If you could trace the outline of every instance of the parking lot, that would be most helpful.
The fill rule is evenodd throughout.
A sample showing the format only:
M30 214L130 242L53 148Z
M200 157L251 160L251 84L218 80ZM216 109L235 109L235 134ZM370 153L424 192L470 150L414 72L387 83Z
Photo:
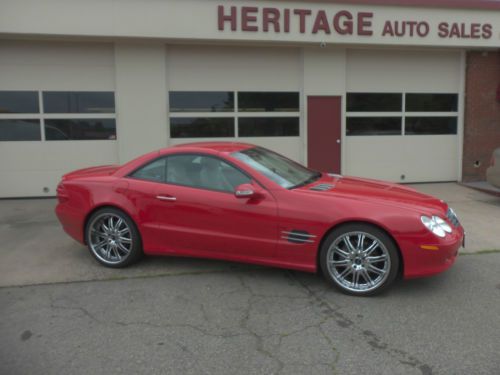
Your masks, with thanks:
M373 298L358 298L345 296L330 288L320 276L270 268L194 259L172 258L146 258L138 265L122 270L107 269L98 265L84 248L63 233L53 213L55 200L0 200L0 309L2 316L0 323L0 374L46 373L199 373L218 374L249 373L318 374L325 373L416 374L500 374L498 347L500 340L500 252L500 199L454 184L422 184L413 187L445 199L456 210L467 232L467 247L450 271L432 278L399 282L389 293Z

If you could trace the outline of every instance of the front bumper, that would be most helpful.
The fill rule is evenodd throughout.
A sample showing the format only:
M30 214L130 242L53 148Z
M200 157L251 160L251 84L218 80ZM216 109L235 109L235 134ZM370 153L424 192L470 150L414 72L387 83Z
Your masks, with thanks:
M429 232L421 235L418 239L414 238L406 238L399 241L402 252L404 267L403 278L416 278L434 275L445 271L453 265L458 255L459 249L464 245L464 231L462 227L458 225L451 234L447 234L445 238L440 238Z

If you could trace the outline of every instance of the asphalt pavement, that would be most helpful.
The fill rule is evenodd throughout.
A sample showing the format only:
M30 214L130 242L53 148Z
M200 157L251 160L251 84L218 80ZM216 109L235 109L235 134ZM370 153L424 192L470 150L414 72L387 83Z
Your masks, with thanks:
M199 259L148 257L132 267L116 270L100 266L83 247L63 233L53 213L55 199L0 201L0 374L366 374L500 374L500 230L500 199L454 184L420 184L413 187L442 198L455 208L467 231L468 247L463 249L454 267L445 273L431 278L398 282L389 292L377 297L363 298L345 296L328 285L321 276L270 268Z
M327 285L320 276L253 266L201 273L102 281L78 282L19 287L0 288L0 374L342 374L500 374L499 344L500 340L500 253L461 256L449 272L436 277L398 283L389 293L373 298L359 298L342 295Z

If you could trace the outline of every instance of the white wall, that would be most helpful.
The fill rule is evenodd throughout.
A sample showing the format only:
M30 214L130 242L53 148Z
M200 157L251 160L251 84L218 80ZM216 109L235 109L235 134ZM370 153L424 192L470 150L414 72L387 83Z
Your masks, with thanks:
M349 49L347 55L346 86L347 91L354 92L427 92L431 90L435 93L441 92L443 93L458 92L459 88L460 66L460 52L456 51L432 50L427 49L423 50L368 49Z
M113 46L109 44L54 42L0 41L0 90L23 90L114 91L114 69ZM0 197L34 196L55 195L55 189L61 175L74 169L97 165L118 163L117 141L100 140L98 141L56 141L0 142ZM50 188L48 192L43 191L44 187Z
M0 87L4 90L32 90L36 89L53 90L114 90L114 66L113 45L108 43L56 42L0 40Z
M462 72L459 52L434 50L354 49L326 46L281 47L214 45L167 45L162 42L142 42L122 41L114 43L10 41L0 41L0 90L21 90L116 91L117 140L94 141L0 142L0 197L54 195L56 185L61 175L74 169L103 164L122 163L142 153L170 145L204 139L169 139L168 118L168 90L206 90L297 91L301 93L301 137L240 138L239 140L270 148L306 164L307 148L306 109L304 104L308 95L341 95L345 104L345 91L377 92L384 91L409 92L459 92ZM458 136L366 137L345 137L345 123L342 115L342 173L399 181L400 174L407 175L406 181L456 180L459 167ZM44 187L50 188L48 193L43 192Z
M323 41L336 45L343 44L358 45L375 44L380 45L482 47L496 48L500 46L498 36L500 21L500 11L473 9L433 8L400 6L354 5L327 1L271 1L267 0L243 1L211 0L86 0L0 0L0 33L23 35L37 34L42 35L95 37L99 36L111 38L166 38L178 41L197 40L203 42L211 41L260 42L296 42L318 44ZM351 13L362 12L373 12L373 36L367 36L315 33L310 32L315 18L309 17L306 23L307 32L300 34L298 26L298 17L292 17L290 33L263 32L261 26L258 32L233 31L218 31L217 7L220 5L231 6L246 6L273 7L282 10L286 7L293 9L310 9L314 15L319 10L325 10L330 21L336 12L348 9ZM458 38L440 38L437 31L439 22L466 24L468 29L472 23L488 23L492 25L492 37L488 39ZM430 25L431 33L426 37L409 36L395 37L384 37L382 31L387 20L392 21L425 21ZM263 19L259 13L258 18Z
M399 182L454 181L458 180L460 172L459 154L460 150L459 138L463 130L461 125L463 113L458 112L459 119L457 135L419 135L397 136L355 136L345 137L344 174L383 179ZM383 50L368 49L364 50L347 50L346 92L443 93L457 93L461 96L461 56L459 51L419 50ZM401 179L401 175L405 175L405 180Z
M195 46L170 45L168 49L168 85L170 90L246 90L251 91L266 90L289 91L299 89L301 78L299 49L282 47L254 47L203 45Z
M145 153L167 146L167 129L166 125L167 105L167 89L165 45L161 43L140 43L120 42L115 44L116 80L116 100L117 122L118 154L121 164Z
M302 83L302 65L300 52L299 48L273 47L205 46L182 46L170 45L167 50L167 70L168 90L176 91L215 91L219 90L236 91L301 91ZM300 162L304 162L304 147L301 137L243 137L236 140L259 145L270 148ZM169 139L169 145L202 141L231 141L237 138L211 138L207 139L193 138ZM300 133L304 134L302 120ZM235 116L235 114L225 113L222 115Z

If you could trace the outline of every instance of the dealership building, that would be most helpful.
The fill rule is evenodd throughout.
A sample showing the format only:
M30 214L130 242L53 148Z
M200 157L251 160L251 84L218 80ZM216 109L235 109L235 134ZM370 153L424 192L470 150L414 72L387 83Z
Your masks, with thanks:
M158 0L0 0L0 197L53 196L60 177L71 170L97 165L123 163L149 151L186 142L221 140L247 142L270 148L315 169L400 182L483 181L492 152L500 143L500 2L484 0L265 1Z

